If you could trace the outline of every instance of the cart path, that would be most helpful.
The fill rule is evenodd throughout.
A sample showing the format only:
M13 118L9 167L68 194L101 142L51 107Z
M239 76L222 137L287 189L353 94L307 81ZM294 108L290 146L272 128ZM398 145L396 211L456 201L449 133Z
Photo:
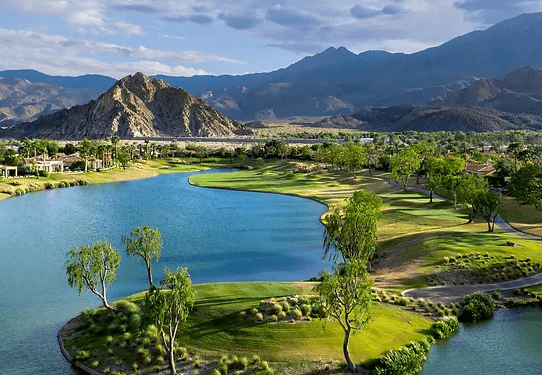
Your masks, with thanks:
M542 283L542 273L532 276L510 281L490 284L458 285L439 286L423 288L410 289L401 293L404 297L421 298L435 302L439 302L448 303L452 302L456 303L461 301L468 295L477 291L484 292L491 292L497 290L503 291L536 285Z

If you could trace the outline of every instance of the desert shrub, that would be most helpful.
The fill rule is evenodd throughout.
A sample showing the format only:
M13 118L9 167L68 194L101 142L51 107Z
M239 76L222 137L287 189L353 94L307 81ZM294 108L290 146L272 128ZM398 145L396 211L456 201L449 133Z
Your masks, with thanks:
M193 360L193 364L194 368L198 369L201 368L201 360L199 356L195 356Z
M105 374L109 374L110 373L110 369L111 368L108 367L104 368L102 372Z
M137 362L133 362L135 363L132 363L132 369L135 371L133 372L137 372L139 368L139 366Z
M141 315L137 313L133 313L135 314L131 314L129 319L128 322L128 326L130 330L134 331L138 331L140 327L141 323Z
M90 365L91 368L97 368L99 365L99 361L97 360L95 360L91 362Z
M311 312L311 306L308 304L301 304L299 307L304 317L305 316L309 316Z
M272 322L277 322L278 320L278 319L277 315L272 315L269 317L269 321Z
M228 365L227 367L226 363L222 362L219 366L219 373L222 375L227 375L228 373Z
M282 305L280 304L276 304L272 307L271 312L271 313L276 315L277 314L278 314L283 311Z
M283 311L282 311L277 315L279 316L277 316L279 320L283 320L286 319L286 313Z
M163 356L166 355L166 351L162 345L160 344L159 344L155 346L154 350L154 354L159 356Z
M501 297L501 292L500 290L496 290L490 295L495 299L500 299Z
M475 322L483 320L491 319L493 316L495 306L494 302L490 296L486 294L480 292L476 292L466 297L462 303L463 307L463 311L460 317L461 321L468 322Z
M221 373L218 369L214 369L211 373L211 375L221 375Z
M291 314L293 318L297 320L302 318L303 314L300 309L296 307L292 311L291 309Z
M251 310L251 314L255 315L256 314L260 311L255 307L252 307Z
M89 352L84 350L80 350L76 353L75 358L75 359L83 361L84 360L88 359L90 356Z
M240 320L244 320L245 319L247 314L246 311L241 311L239 314L239 318Z
M263 317L262 313L259 312L255 314L255 317L256 321L263 321Z
M53 183L49 182L47 182L47 184L46 182L44 186L45 188L46 189L53 189L55 187Z
M395 301L396 304L402 306L406 306L410 303L409 302L408 298L407 298L400 296L401 297L397 297Z
M50 175L47 171L39 170L38 173L40 177L48 177Z
M15 190L15 195L17 196L21 196L25 194L25 191L23 189L19 188Z
M413 341L398 349L385 352L383 356L376 359L373 374L380 375L411 375L418 374L427 358L430 347L430 342L426 339L418 341Z
M290 304L286 301L281 301L281 303L280 303L282 308L282 312L283 311L287 312L286 311L290 310Z
M459 327L459 323L457 318L453 317L445 320L440 320L434 323L431 328L432 334L434 338L439 339L443 339L448 337L452 334L457 331Z

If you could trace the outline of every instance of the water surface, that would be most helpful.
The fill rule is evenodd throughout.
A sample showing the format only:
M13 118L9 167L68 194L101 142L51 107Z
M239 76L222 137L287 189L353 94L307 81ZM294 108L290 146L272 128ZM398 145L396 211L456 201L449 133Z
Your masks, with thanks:
M432 374L449 375L463 374L490 375L498 374L507 375L529 375L542 373L542 309L527 308L529 309L505 309L496 311L494 319L489 321L468 325L461 325L458 334L432 348L428 361L421 374L426 375Z
M137 226L158 227L162 234L164 243L163 256L158 265L153 264L155 280L161 280L163 266L173 269L187 265L194 283L217 281L297 281L316 276L321 270L329 267L329 263L321 260L323 225L318 221L326 206L310 200L281 195L198 188L186 183L190 174L171 174L137 181L76 187L43 191L0 201L0 375L43 374L70 374L74 373L59 351L55 335L63 323L81 312L84 308L98 306L99 300L92 293L78 296L76 290L68 287L65 272L65 255L72 247L91 244L97 240L108 240L121 251L123 258L117 279L109 291L109 299L114 300L147 288L146 274L142 262L125 256L121 238Z

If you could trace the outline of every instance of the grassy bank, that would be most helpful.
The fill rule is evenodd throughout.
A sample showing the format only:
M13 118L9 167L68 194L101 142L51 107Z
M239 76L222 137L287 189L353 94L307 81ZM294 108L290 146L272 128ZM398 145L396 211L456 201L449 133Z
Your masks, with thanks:
M331 209L344 205L344 199L352 195L357 189L367 189L375 192L381 197L385 206L383 218L379 221L377 234L378 242L377 252L380 256L376 264L375 278L378 286L398 291L415 287L425 287L430 285L427 275L439 270L445 257L453 257L459 254L486 253L490 256L506 257L511 255L522 259L531 258L533 262L542 262L542 243L523 239L496 229L496 233L487 233L487 224L479 220L471 224L467 224L468 218L463 208L454 209L452 202L435 199L431 204L427 195L414 191L405 191L390 186L386 181L390 174L380 171L370 174L366 169L355 177L345 172L328 172L294 173L290 163L277 161L262 168L225 174L209 174L192 176L189 181L197 186L289 194L312 199L328 205ZM505 200L503 216L525 221L530 211L524 211L528 208L515 204L509 200ZM505 246L506 242L516 243L515 247ZM532 223L531 229L540 225Z
M330 321L325 323L317 318L311 321L291 323L260 323L251 318L241 319L239 313L258 306L261 300L297 295L312 294L313 283L277 283L257 282L251 283L219 283L195 285L197 300L187 322L180 327L178 335L178 345L185 347L191 355L198 355L207 359L229 354L251 358L256 354L263 360L274 362L275 366L298 367L308 366L318 368L330 362L343 362L342 348L343 331L338 324ZM353 358L360 363L379 356L386 350L398 348L411 340L423 338L433 322L419 315L396 307L378 304L373 308L374 319L366 329L352 337L350 347ZM126 332L115 333L117 328L109 321L96 317L100 323L88 325L80 324L78 335L66 340L66 347L74 355L81 350L89 353L88 363L99 362L98 370L108 366L112 372L118 357L122 359L122 365L137 363L143 368L138 352L140 346L144 345L147 330L145 317L140 327L130 332L129 324ZM146 345L151 357L149 366L157 364L157 350L151 345ZM137 305L142 305L143 293L128 299ZM96 314L106 313L102 308ZM106 348L112 349L110 354Z
M91 184L125 181L141 179L155 176L159 174L190 172L223 167L226 163L219 159L209 159L202 163L198 163L194 160L168 159L155 159L131 164L128 169L115 168L94 172L62 174L52 174L46 177L40 177L39 179L35 177L13 178L0 180L0 200L13 196L26 194L31 192L54 188Z

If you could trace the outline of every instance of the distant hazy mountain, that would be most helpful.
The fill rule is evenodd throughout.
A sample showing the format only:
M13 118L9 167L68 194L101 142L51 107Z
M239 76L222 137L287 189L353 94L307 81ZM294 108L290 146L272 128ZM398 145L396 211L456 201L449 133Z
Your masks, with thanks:
M36 121L25 123L0 131L0 137L12 137L16 138L29 137L61 139L104 138L115 134L122 138L143 137L215 136L225 136L232 135L236 132L247 132L240 123L230 120L203 101L192 96L182 89L172 87L162 80L151 79L140 73L120 79L106 92L97 99L83 105L76 106L41 117Z
M157 76L175 87L182 87L193 95L200 97L227 116L240 120L266 120L296 116L331 116L341 114L351 114L366 106L388 106L406 103L421 105L449 97L456 91L469 87L471 83L484 84L483 78L503 77L507 73L525 67L542 68L542 13L522 15L499 23L486 30L472 32L454 39L437 47L411 54L371 51L355 54L342 47L328 49L318 54L303 59L283 69L267 73L258 73L239 76L207 76L179 77ZM102 76L52 77L33 71L7 71L0 75L24 78L32 82L52 82L71 88L85 87L104 90L115 82L112 78ZM491 82L487 81L488 87L483 89L493 96L491 89L511 90L517 93L526 92L514 87L491 87ZM511 99L504 100L511 109L522 107ZM529 113L540 113L535 108ZM530 96L538 101L537 96Z
M101 75L91 74L74 77L66 76L52 76L33 70L6 70L4 71L0 71L0 77L9 78L20 78L25 79L33 83L41 82L42 83L50 83L68 88L81 89L79 88L93 89L97 89L103 92L110 88L114 84L116 80L113 78Z
M287 68L268 73L239 76L197 76L186 78L160 76L166 81L176 86L182 86L195 95L204 95L206 101L218 107L231 117L241 119L253 119L260 111L273 110L276 117L287 117L295 115L329 115L352 112L365 106L385 106L404 103L424 104L446 96L452 92L465 87L477 77L497 77L526 66L542 67L542 13L522 15L495 25L487 30L472 32L454 39L442 45L413 54L391 53L379 51L367 51L357 55L343 48L330 48L316 55L305 58Z
M39 82L32 82L23 78L5 78L0 71L0 126L4 126L23 121L30 121L38 118L39 116L51 113L64 108L68 108L74 105L86 103L95 98L104 91L98 88L71 88L53 83Z
M542 117L528 114L515 114L502 112L497 110L477 107L460 107L399 105L401 106L377 107L365 107L351 116L364 123L359 129L374 131L401 132L411 130L423 132L450 131L477 132L488 132L523 129L534 130L542 130Z
M531 68L524 68L510 73L501 79L481 79L475 82L467 88L457 91L443 99L442 98L430 104L449 106L474 106L497 109L504 112L542 115L542 71Z

